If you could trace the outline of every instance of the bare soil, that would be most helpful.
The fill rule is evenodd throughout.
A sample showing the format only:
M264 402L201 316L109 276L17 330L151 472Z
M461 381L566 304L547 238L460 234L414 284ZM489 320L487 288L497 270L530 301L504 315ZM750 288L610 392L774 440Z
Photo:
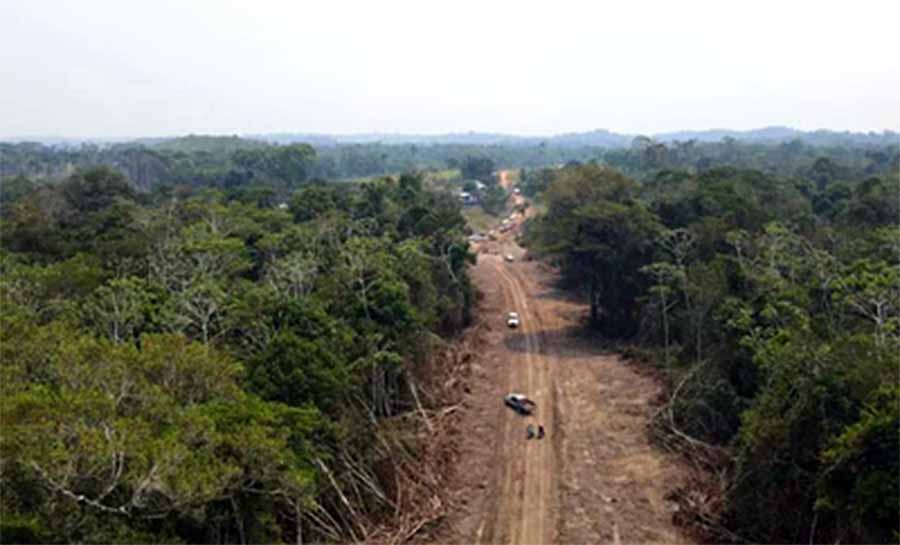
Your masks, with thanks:
M646 428L662 387L647 373L642 373L615 354L598 349L599 343L584 336L586 306L554 288L555 273L537 262L520 260L525 252L512 241L515 229L498 240L479 244L478 262L470 272L482 295L481 325L476 332L484 348L472 363L459 416L458 452L447 492L453 506L448 517L427 539L439 543L689 543L671 521L676 506L665 499L666 493L685 481L690 473L674 456L652 446ZM502 397L510 392L524 393L538 404L536 413L522 418L504 406ZM544 425L546 438L526 440L526 425ZM517 311L522 319L520 329L507 329L504 316L510 311ZM503 260L506 253L517 257L512 263ZM504 172L500 182L509 185Z

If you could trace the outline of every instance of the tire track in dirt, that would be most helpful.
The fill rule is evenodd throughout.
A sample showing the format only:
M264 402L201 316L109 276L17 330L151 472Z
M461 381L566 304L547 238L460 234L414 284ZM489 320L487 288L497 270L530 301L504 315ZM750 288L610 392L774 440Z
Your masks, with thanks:
M507 416L507 423L516 420L520 422L520 429L507 437L507 467L506 478L515 480L511 487L509 482L504 483L504 490L513 489L513 493L505 494L498 499L497 517L501 527L506 526L505 536L495 535L495 542L518 543L550 543L552 521L548 521L548 505L552 500L549 496L551 491L550 478L555 471L551 442L552 433L552 420L543 421L544 414L553 414L553 388L549 381L547 358L541 354L540 332L542 327L540 317L528 303L529 298L519 276L513 273L496 258L492 258L492 266L504 285L512 292L521 323L518 333L524 342L524 362L511 358L507 363L508 374L511 378L512 391L524 393L534 400L538 407L536 415L549 433L547 439L527 441L524 437L525 421L510 412Z
M522 499L524 515L522 519L517 521L513 520L511 524L520 530L515 543L546 543L544 535L545 521L543 479L543 475L548 474L550 468L546 467L545 443L541 441L530 441L525 444L526 457L525 493ZM504 276L513 288L524 311L527 324L523 324L527 347L527 351L528 395L537 403L541 416L551 405L546 394L546 376L544 372L545 364L540 354L540 343L538 339L541 328L540 320L537 314L528 308L526 295L518 277L511 272L504 271Z
M555 446L557 441L554 422L557 409L556 402L556 381L553 373L557 362L550 352L543 352L552 348L552 343L548 343L544 336L547 321L540 304L535 304L530 314L532 327L535 332L533 353L537 355L537 362L532 366L537 376L537 389L532 391L543 410L540 420L546 431L545 439L535 443L538 453L538 472L533 481L533 498L531 511L539 514L533 518L535 522L527 533L540 541L526 541L526 543L551 543L555 541L556 533L555 508L554 501L555 497L554 478L557 473ZM513 280L522 300L537 300L537 294L527 288L528 283L522 268L531 268L527 265L520 264L509 269L509 275Z
M527 456L517 456L515 429L522 419L510 411L505 411L504 440L497 450L506 454L504 461L504 476L502 486L502 493L497 499L492 520L493 532L491 536L493 543L503 542L507 543L516 542L518 527L511 522L523 519L523 499L526 491L522 481L528 470ZM492 259L491 266L500 279L506 305L505 309L517 309L520 313L520 320L524 323L526 318L513 282L506 276L498 259ZM527 378L522 378L510 361L503 362L506 372L507 392L520 392L528 390L522 387ZM530 348L526 338L526 350Z
M456 479L460 505L436 543L512 543L532 545L540 543L684 543L684 539L672 523L672 508L664 498L684 474L677 461L653 447L645 430L661 386L648 374L642 373L586 336L582 324L587 312L586 305L553 288L555 274L537 263L520 259L525 251L512 242L513 232L503 233L499 240L480 243L472 278L485 297L481 310L486 313L490 339L480 360L464 417L464 448ZM523 393L538 403L534 418L523 418L502 406L502 395L511 392ZM528 422L543 424L547 434L543 440L526 440L525 429ZM522 320L519 330L506 330L505 313L516 310ZM511 180L502 172L501 181L508 188ZM516 258L509 264L503 257L507 252Z
M511 268L535 305L533 314L540 324L541 353L550 363L554 386L566 394L555 395L554 409L558 410L559 422L554 438L559 453L554 481L560 491L557 496L560 518L556 523L558 533L550 540L566 543L685 543L684 538L672 524L671 507L665 500L665 493L685 475L678 461L654 448L645 430L652 410L651 400L659 393L659 386L649 375L637 373L633 367L614 354L602 350L581 334L586 307L551 288L552 276L526 264Z
M507 519L512 519L516 516L514 503L498 501L493 514L489 519L490 524L488 536L493 542L504 535L497 536L498 528L497 522ZM516 483L517 465L515 457L511 458L507 457L507 461L503 466L502 488L501 498L516 498L520 495L515 491ZM498 452L508 451L508 446L514 443L514 421L507 413L502 438L496 448ZM503 281L500 285L500 289L503 294L504 308L515 308L515 295L509 282ZM506 373L506 391L514 391L516 387L515 378L512 373Z

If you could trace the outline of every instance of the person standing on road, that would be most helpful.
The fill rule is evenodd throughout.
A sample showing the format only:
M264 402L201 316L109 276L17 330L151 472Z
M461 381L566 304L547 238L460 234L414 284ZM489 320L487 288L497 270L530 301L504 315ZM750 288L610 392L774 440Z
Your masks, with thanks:
M534 427L532 424L528 424L527 429L527 439L533 439L535 435L534 431Z
M538 428L538 436L537 434L538 439L542 439L545 435L545 431L543 425L539 425Z

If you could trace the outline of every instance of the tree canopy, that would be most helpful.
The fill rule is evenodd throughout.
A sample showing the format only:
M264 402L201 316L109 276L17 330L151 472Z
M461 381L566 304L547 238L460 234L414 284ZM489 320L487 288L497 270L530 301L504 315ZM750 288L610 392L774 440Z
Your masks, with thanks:
M304 182L303 166L313 154L306 146L238 150L236 161L249 170L260 171L300 185L286 205L217 188L141 194L118 172L107 167L76 171L57 185L16 183L16 200L4 208L0 257L0 385L2 404L0 534L10 542L264 542L343 540L354 536L357 510L375 519L392 504L374 470L386 454L371 420L409 410L411 373L426 357L435 335L451 336L469 322L473 294L465 271L469 256L459 204L452 196L430 191L416 173L359 184L326 185ZM342 497L346 489L357 497L352 517Z
M637 352L658 363L673 382L672 395L654 427L659 440L682 449L697 464L698 452L727 453L714 468L726 476L713 496L705 489L707 501L720 503L698 517L714 512L718 518L703 524L704 539L761 542L892 542L898 535L900 392L896 378L900 372L900 179L895 171L872 176L864 169L847 168L836 158L816 159L805 173L779 176L748 168L716 167L696 172L666 168L671 149L661 150L649 139L620 156L622 160L638 155L630 168L644 183L603 166L577 165L527 175L537 181L547 210L527 227L529 249L558 263L566 283L589 297L592 323L606 337L637 346Z

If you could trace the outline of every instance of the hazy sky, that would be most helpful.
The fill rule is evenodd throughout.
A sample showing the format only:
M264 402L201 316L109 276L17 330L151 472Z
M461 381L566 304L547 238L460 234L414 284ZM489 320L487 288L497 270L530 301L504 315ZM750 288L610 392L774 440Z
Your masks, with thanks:
M468 130L532 134L546 134L603 128L636 133L719 127L745 129L778 124L804 129L873 130L900 129L900 3L896 1L609 1L563 2L425 0L344 2L336 0L252 1L0 0L0 137L43 135L111 137L199 133L314 132L455 132Z

